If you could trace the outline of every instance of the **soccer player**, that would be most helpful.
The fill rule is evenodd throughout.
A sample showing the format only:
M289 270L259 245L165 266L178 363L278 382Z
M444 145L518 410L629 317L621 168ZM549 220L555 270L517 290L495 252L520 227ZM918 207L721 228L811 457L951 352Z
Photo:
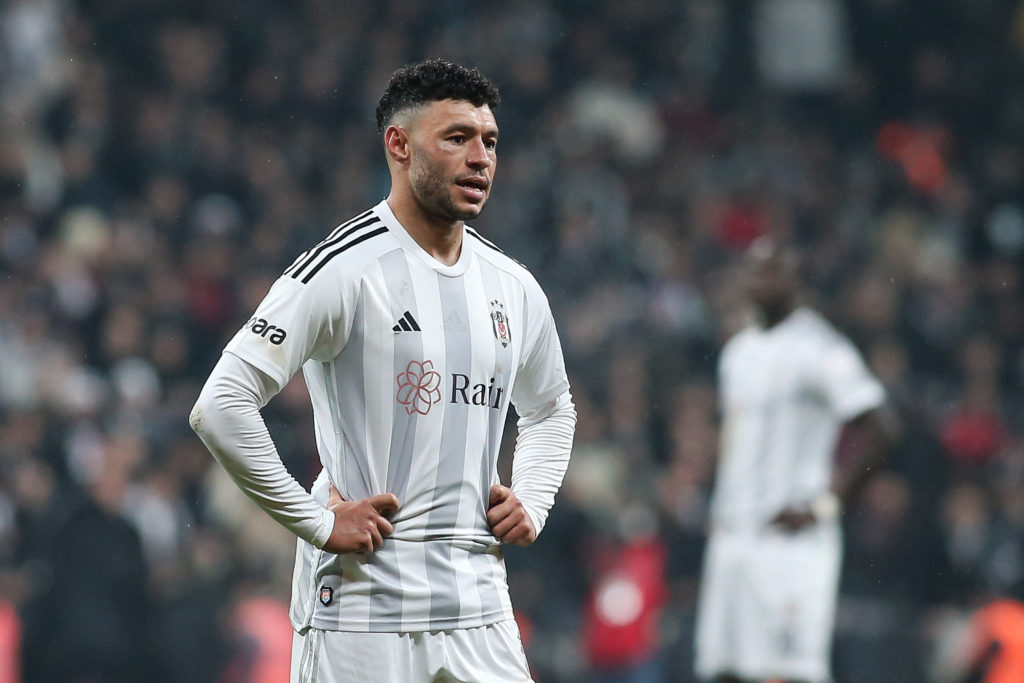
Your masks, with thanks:
M250 319L227 346L198 399L189 422L245 494L299 538L290 611L293 627L292 682L529 681L530 676L510 603L500 543L530 545L543 528L568 462L576 420L561 350L546 296L526 269L463 222L479 215L490 193L497 160L496 88L480 73L443 60L430 60L395 71L375 112L393 184L387 199L342 224L289 265ZM308 494L285 470L258 412L301 368L311 397L322 470ZM519 415L511 488L498 484L496 461L509 403Z
M696 643L698 676L721 683L775 681L822 683L830 679L831 634L837 596L841 547L839 516L842 506L854 496L894 438L894 424L883 406L885 395L882 385L872 376L854 346L816 312L799 304L796 254L766 237L753 243L747 256L749 294L758 321L730 339L722 352L719 369L719 389L722 418L719 461L712 501L711 528L698 607ZM834 452L843 427L850 428L849 451L840 468L833 467Z

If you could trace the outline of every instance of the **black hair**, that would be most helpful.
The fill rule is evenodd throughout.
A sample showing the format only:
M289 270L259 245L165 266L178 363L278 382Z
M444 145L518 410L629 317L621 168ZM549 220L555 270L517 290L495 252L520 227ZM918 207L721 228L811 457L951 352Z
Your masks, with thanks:
M382 134L397 113L426 103L447 99L467 101L478 107L486 104L493 110L499 105L500 97L497 87L475 68L470 69L442 58L434 58L400 68L392 75L376 109L377 131Z

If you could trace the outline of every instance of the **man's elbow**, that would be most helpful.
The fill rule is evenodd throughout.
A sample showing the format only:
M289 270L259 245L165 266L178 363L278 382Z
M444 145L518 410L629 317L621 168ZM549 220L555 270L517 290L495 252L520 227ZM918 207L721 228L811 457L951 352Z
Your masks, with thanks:
M887 453L897 445L902 438L903 430L902 420L899 416L892 408L885 406L876 411L876 423L877 439L880 444L880 448Z
M227 467L227 462L230 458L230 453L221 445L227 442L229 429L225 424L225 415L221 406L211 397L211 393L204 388L192 409L189 416L189 425L202 441L214 458L223 466Z
M189 425L196 434L202 436L205 422L204 417L204 408L201 397L195 404L192 409L189 416Z
M200 393L189 415L189 425L198 436L208 443L211 438L222 407L217 402L214 392L208 384Z
M867 411L848 423L847 427L878 447L888 448L894 445L899 441L902 430L900 418L886 405Z

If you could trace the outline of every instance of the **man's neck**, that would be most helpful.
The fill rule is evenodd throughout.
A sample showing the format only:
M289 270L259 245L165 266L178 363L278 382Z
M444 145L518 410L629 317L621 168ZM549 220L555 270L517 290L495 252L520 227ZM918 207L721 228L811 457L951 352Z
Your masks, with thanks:
M789 317L798 306L794 303L772 309L759 308L757 312L760 321L763 328L767 330L775 327Z
M411 197L404 197L392 192L386 200L398 221L420 247L438 261L445 265L454 265L461 255L463 232L463 222L441 220L424 212L420 204Z

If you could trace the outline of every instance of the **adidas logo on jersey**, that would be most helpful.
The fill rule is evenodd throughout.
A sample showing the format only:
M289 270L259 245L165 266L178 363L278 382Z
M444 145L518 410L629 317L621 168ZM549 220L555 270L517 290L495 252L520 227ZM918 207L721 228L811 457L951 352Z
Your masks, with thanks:
M410 331L420 332L421 329L417 322L410 312L406 311L393 328L393 332Z

